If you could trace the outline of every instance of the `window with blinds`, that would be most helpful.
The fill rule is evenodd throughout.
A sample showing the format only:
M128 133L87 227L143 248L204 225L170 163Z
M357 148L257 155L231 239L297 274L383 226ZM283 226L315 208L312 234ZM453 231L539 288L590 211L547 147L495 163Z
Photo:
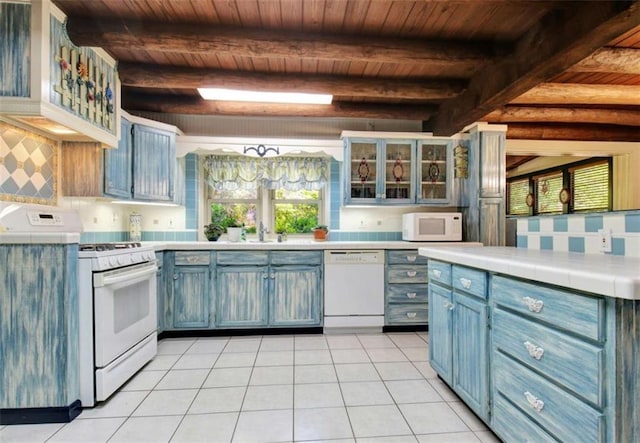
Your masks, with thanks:
M529 192L529 178L521 180L513 181L508 184L508 213L511 215L529 215L530 210L526 203L526 197Z
M563 206L559 198L559 194L562 188L563 182L563 176L561 170L559 172L547 175L536 177L534 179L536 190L536 212L539 214L563 213Z
M576 167L569 169L570 175L572 195L572 207L574 212L587 211L604 211L610 208L610 184L609 172L610 174L609 162L604 162Z

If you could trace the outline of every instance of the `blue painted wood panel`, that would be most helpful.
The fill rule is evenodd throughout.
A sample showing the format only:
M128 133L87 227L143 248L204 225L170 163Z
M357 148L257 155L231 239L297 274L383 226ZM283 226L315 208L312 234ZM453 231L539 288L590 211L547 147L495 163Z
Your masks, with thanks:
M488 309L487 304L472 297L454 291L453 297L455 306L453 310L453 333L452 337L453 359L453 388L465 401L469 407L475 411L481 418L488 420L489 414L488 354L489 350L488 341L488 322L487 315Z
M133 128L133 167L134 199L149 200L172 201L174 194L175 144L175 134L170 132L135 124Z
M559 441L547 433L536 424L525 414L506 400L501 394L497 394L494 398L493 408L494 414L492 421L492 428L505 442L512 442L525 441L539 443L544 443L551 442L556 443Z
M388 250L387 255L386 264L427 264L428 258L424 256L419 255L417 250Z
M517 363L499 352L493 352L493 363L495 390L499 392L515 405L527 414L533 422L537 423L550 434L562 441L571 442L595 442L604 441L606 423L603 414L568 393L534 372Z
M210 321L209 309L210 289L210 271L208 266L175 266L173 274L174 283L173 308L173 326L176 328L205 328L209 327Z
M596 346L555 330L527 320L500 309L495 309L493 315L493 343L494 347L547 376L586 400L602 407L605 401L604 370L605 365L604 352L602 346Z
M132 197L133 176L132 161L132 137L131 130L132 126L130 122L122 117L120 139L116 149L104 149L104 193L115 197L128 198Z
M299 325L316 326L321 325L321 272L319 266L285 266L271 268L270 277L270 295L269 326L295 326Z
M9 97L30 97L31 41L31 5L23 3L0 3L0 68L0 96Z
M268 306L269 276L267 267L247 266L217 267L217 294L216 327L243 327L266 326L268 321Z
M77 245L0 245L0 261L2 267L0 281L0 408L26 408L67 406L79 398L78 365L78 328Z
M603 340L605 327L604 316L604 299L600 297L580 295L564 290L536 283L522 281L500 276L493 276L491 280L491 291L494 304L519 312L539 321L544 321L575 334L579 334L594 340Z
M452 383L453 371L452 340L452 317L450 309L452 306L452 295L450 290L441 287L437 285L429 285L429 308L428 312L429 326L429 362L442 378L450 384Z

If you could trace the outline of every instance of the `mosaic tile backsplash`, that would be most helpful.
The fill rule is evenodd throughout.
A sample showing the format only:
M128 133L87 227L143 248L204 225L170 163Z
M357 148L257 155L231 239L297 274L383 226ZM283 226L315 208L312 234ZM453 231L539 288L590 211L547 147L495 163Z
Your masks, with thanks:
M600 254L600 229L610 230L612 238L610 254L623 256L640 257L640 211L625 211L618 212L591 214L579 214L517 218L517 247L541 250L567 251L588 254Z
M0 195L3 199L7 200L31 203L56 204L56 182L57 146L56 142L28 132L19 128L0 122Z

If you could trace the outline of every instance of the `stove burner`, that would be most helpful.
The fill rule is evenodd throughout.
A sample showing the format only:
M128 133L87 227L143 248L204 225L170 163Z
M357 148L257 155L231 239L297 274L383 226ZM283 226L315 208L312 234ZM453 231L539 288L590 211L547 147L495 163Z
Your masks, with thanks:
M84 244L79 244L79 251L108 251L112 250L121 249L137 248L142 246L140 242L117 242L113 243L106 243Z

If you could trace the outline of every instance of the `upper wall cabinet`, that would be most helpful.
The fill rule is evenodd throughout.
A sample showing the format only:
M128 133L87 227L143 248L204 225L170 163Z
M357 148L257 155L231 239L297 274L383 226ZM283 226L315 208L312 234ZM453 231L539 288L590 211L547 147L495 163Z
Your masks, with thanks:
M345 151L344 172L345 184L344 203L348 205L366 204L389 205L425 204L440 205L450 204L452 191L450 178L452 174L451 141L446 139L415 140L411 139L385 139L348 137L344 139Z
M29 125L56 140L81 141L94 141L110 147L116 146L118 139L118 115L120 111L120 86L115 60L101 49L75 46L68 37L65 26L66 16L48 0L42 0L29 2L0 0L0 64L3 68L0 72L0 113L3 119Z
M63 148L63 192L64 196L105 196L143 201L174 201L176 164L175 151L175 130L171 131L167 125L150 126L143 123L148 120L132 118L133 123L127 119L121 118L121 136L117 149L102 150L97 148L89 151L75 143L64 143Z

